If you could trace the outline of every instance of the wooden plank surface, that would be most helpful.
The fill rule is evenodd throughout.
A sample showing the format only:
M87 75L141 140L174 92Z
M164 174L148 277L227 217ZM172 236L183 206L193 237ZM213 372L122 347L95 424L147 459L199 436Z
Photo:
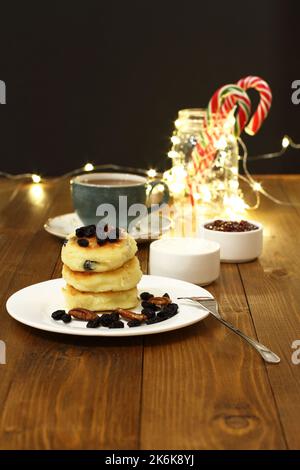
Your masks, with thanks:
M278 417L264 366L259 356L243 342L210 317L195 326L160 336L150 336L145 338L141 448L150 449L155 448L186 449L258 449L285 448ZM244 293L237 267L233 265L223 265L221 279L207 289L220 300L222 315L248 334L254 334Z
M0 365L0 398L2 405L0 417L0 449L87 449L91 448L146 449L180 448L185 449L279 449L300 447L299 367L291 363L291 342L300 338L299 241L298 233L300 209L295 202L300 202L299 177L275 177L260 179L277 196L294 202L294 207L279 206L265 200L253 217L266 225L265 250L259 261L242 265L222 265L221 278L208 288L219 300L222 314L245 332L255 336L275 350L283 359L279 366L266 366L255 352L241 340L210 318L196 325L173 333L137 338L112 339L68 337L34 330L17 323L6 314L5 305L7 297L24 286L60 276L61 268L60 255L61 241L47 234L42 227L47 217L71 211L68 182L49 182L38 185L0 181L0 252L2 264L0 275L0 338L7 344L7 365ZM138 252L143 271L147 273L148 245L143 245Z
M7 365L1 367L0 400L2 404L0 419L0 449L45 449L136 448L138 441L142 356L142 338L126 338L119 341L102 338L65 337L60 335L44 333L23 326L12 320L5 311L5 301L8 296L24 286L60 275L57 262L61 247L61 241L47 234L41 227L47 216L70 211L69 189L63 182L55 193L52 187L44 194L32 198L26 190L22 191L17 204L5 208L6 234L24 234L22 239L14 238L11 249L4 240L3 249L7 260L13 255L17 259L6 283L1 289L1 338L7 344ZM6 271L2 270L2 281L6 276ZM24 226L20 216L22 212L24 217Z
M300 366L294 365L291 359L293 350L291 346L294 340L300 339L300 238L299 234L300 220L299 208L292 206L276 205L267 199L263 199L259 212L259 218L265 226L264 247L263 256L257 262L239 266L241 276L254 324L259 340L277 351L282 360L278 367L267 366L267 371L288 447L292 449L300 449ZM264 185L269 192L280 200L300 203L300 195L299 178L278 178L268 180Z

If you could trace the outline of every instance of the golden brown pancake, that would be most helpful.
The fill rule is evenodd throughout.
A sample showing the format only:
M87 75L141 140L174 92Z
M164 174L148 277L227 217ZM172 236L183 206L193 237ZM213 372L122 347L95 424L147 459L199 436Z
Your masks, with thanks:
M75 308L83 308L94 311L102 311L113 310L117 308L121 308L128 309L136 307L139 301L136 287L135 287L126 291L111 292L113 291L99 293L87 292L81 292L68 284L63 290L63 294L65 298L65 303L68 310Z
M113 243L107 242L103 245L100 246L97 242L96 237L88 238L89 246L85 247L78 246L78 238L74 235L70 236L65 246L63 246L61 255L63 263L73 271L86 272L104 272L114 270L122 266L128 261L133 258L137 251L137 245L134 239L126 233L124 233L123 237Z
M131 289L137 285L142 276L139 263L137 257L134 257L128 261L121 267L111 271L101 272L87 272L73 271L65 265L63 266L62 275L67 283L80 291L89 292L123 291Z

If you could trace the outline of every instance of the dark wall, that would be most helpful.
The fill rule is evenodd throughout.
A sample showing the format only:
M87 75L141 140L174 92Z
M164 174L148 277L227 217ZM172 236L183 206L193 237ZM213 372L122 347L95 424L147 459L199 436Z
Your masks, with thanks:
M87 161L98 163L112 162L128 165L165 168L170 163L165 155L169 148L174 119L179 108L204 106L217 87L249 74L261 75L270 83L275 97L270 116L257 136L250 138L245 137L251 155L277 149L285 132L300 142L300 107L291 103L291 82L300 78L300 68L298 55L299 29L298 1L284 0L237 1L163 0L134 0L104 1L54 0L34 3L22 1L2 2L0 16L0 79L7 83L7 104L0 107L0 141L1 169L13 172L34 171L46 174L59 174L76 167ZM251 165L251 170L262 173L300 172L300 152L291 151L279 161L259 162Z

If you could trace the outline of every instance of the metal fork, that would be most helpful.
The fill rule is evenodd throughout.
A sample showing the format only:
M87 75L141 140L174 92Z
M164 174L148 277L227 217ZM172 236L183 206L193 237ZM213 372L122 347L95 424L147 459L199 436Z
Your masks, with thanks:
M182 299L189 300L199 303L203 309L207 311L216 319L221 323L227 327L232 331L241 337L251 345L261 356L266 362L275 364L280 362L280 358L273 352L268 348L254 339L250 337L228 322L221 316L218 310L218 304L216 300L212 297L178 297L178 299Z

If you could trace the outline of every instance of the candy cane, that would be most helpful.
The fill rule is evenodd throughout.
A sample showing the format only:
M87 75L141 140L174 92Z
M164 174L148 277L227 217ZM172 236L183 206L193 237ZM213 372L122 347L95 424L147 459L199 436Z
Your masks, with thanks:
M238 81L238 86L245 90L252 89L250 88L257 90L260 95L260 101L256 110L249 122L245 130L249 135L254 135L257 133L268 114L272 103L272 93L268 83L259 77L255 76L248 76Z
M212 97L208 105L207 112L207 117L209 122L213 113L217 113L225 117L237 104L238 108L238 111L235 122L234 131L236 136L239 136L243 130L249 119L251 110L251 103L249 98L245 90L239 86L234 84L230 84L222 87L217 90Z

